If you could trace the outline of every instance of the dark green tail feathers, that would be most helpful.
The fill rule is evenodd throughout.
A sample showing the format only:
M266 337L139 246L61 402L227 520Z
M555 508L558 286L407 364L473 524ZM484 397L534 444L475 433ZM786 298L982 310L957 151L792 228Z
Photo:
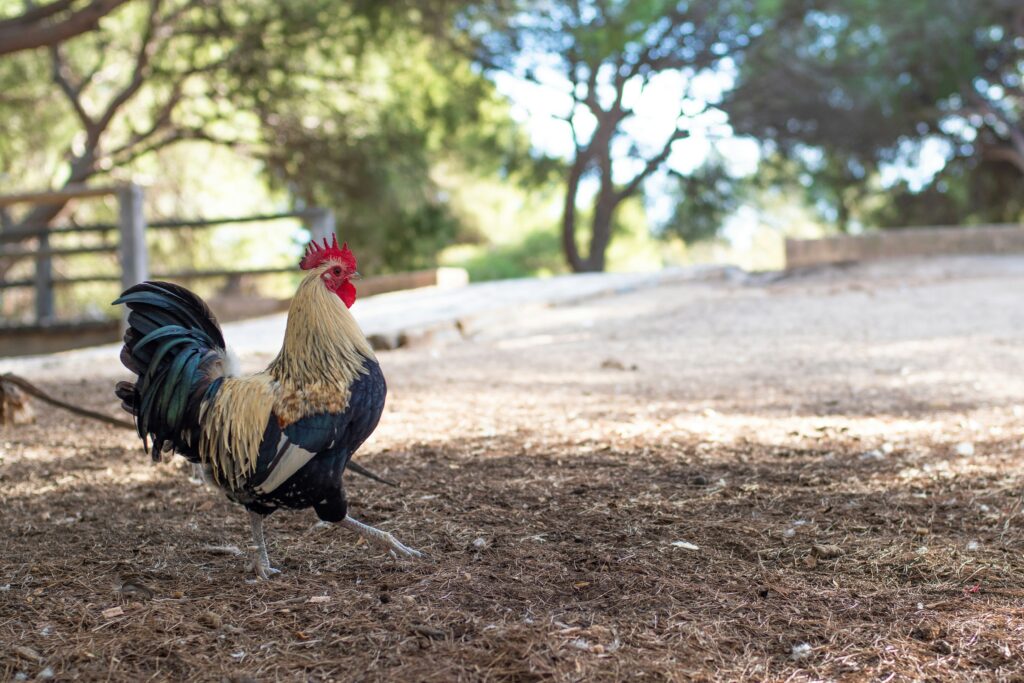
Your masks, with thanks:
M161 452L173 449L193 461L198 461L199 413L203 402L215 394L227 372L228 356L222 332L210 308L195 294L180 286L164 282L144 282L127 290L113 303L126 305L130 311L121 356L122 364L137 376L136 382L118 382L115 391L124 408L135 416L137 429L147 446L151 437L153 459L159 461Z

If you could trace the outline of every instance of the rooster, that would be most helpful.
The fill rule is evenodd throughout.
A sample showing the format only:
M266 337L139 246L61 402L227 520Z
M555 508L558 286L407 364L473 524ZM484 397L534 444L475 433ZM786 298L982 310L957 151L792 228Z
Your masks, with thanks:
M386 383L370 345L349 310L356 299L356 259L346 244L339 248L336 236L332 243L311 241L299 265L306 273L290 305L282 349L264 371L240 377L213 313L200 297L181 286L159 281L144 282L128 289L113 304L125 304L130 311L120 360L137 377L134 382L118 382L115 392L126 410L135 416L137 431L156 462L164 452L174 451L202 467L209 479L248 511L252 534L253 569L261 580L280 572L270 565L263 533L263 519L278 508L301 509L312 507L322 521L344 525L370 541L381 543L396 557L421 557L421 553L400 543L393 535L360 522L350 516L341 477L353 454L376 427L385 403Z

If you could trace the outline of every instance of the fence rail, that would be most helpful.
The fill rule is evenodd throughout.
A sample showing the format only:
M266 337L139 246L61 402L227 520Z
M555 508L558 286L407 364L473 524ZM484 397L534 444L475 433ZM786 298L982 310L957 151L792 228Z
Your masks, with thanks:
M115 224L107 225L65 226L49 228L45 226L29 226L0 232L0 244L24 241L26 239L44 237L59 234L84 233L105 233L118 230L119 226Z
M150 230L203 229L218 226L262 222L296 218L304 221L315 239L329 238L335 231L334 216L329 210L313 207L299 211L208 219L169 219L147 223L143 211L143 191L140 186L130 184L122 186L89 187L76 186L58 190L0 196L0 208L20 204L43 204L115 196L118 202L119 220L113 223L51 227L44 225L30 225L0 232L0 260L10 263L25 259L35 259L35 272L32 278L13 280L0 279L0 290L34 287L36 296L36 324L54 322L54 289L83 283L120 282L124 289L152 277L169 280L191 280L211 278L270 275L295 271L293 267L259 268L239 270L218 269L182 271L150 274L145 235ZM55 277L52 272L53 258L104 253L119 254L120 274L94 274L72 277ZM119 232L119 242L79 247L55 247L50 245L50 236L77 233L108 233ZM29 239L37 239L36 248L3 247L6 244L17 243Z
M242 270L219 269L179 271L164 273L150 273L146 279L161 280L180 280L185 281L212 278L224 278L292 273L296 272L296 266L286 266L270 268L258 268ZM58 277L49 280L54 287L65 287L79 284L98 283L116 283L122 280L121 275L112 275L96 274L68 278ZM0 283L0 290L33 287L37 282L33 279L20 279Z
M167 220L147 222L147 229L177 229L210 227L223 225L262 222L292 218L315 218L318 210L310 209L291 212L234 217L207 219ZM31 238L49 235L83 233L107 233L119 230L121 226L116 223L98 223L93 224L51 227L43 225L26 226L20 229L0 232L0 244L16 242ZM6 255L0 251L0 256Z
M0 207L5 207L23 203L36 204L59 203L74 199L91 198L114 195L126 186L99 186L71 185L59 190L47 190L36 192L0 195Z
M33 249L29 248L17 250L0 250L0 258L16 260L27 258L34 258L39 259L57 256L68 256L101 253L115 253L119 248L118 244L108 244L99 246L62 248L48 247Z

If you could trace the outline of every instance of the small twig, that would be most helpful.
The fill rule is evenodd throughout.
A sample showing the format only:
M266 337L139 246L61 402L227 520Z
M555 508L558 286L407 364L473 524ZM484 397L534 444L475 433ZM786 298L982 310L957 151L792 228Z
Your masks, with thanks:
M110 416L74 405L53 397L26 380L11 373L0 374L0 381L9 383L19 388L28 394L40 400L73 413L109 424L135 430L135 425L131 422Z
M397 488L400 488L400 484L384 478L378 475L358 464L350 460L345 467L354 472L383 484Z

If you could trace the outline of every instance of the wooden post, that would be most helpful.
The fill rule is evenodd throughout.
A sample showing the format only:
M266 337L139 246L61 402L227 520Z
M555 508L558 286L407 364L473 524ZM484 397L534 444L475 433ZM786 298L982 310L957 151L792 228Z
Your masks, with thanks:
M49 252L49 234L44 232L38 238L39 255L35 258L35 300L36 322L40 324L50 322L54 316L54 296L52 278L52 257Z
M147 279L149 274L148 267L148 255L145 239L146 226L143 208L144 193L140 186L132 184L118 190L120 233L121 231L120 254L122 273L121 283L124 290Z
M307 213L310 233L312 238L319 241L326 238L329 243L336 233L335 218L333 213L330 209L318 208L309 209Z

